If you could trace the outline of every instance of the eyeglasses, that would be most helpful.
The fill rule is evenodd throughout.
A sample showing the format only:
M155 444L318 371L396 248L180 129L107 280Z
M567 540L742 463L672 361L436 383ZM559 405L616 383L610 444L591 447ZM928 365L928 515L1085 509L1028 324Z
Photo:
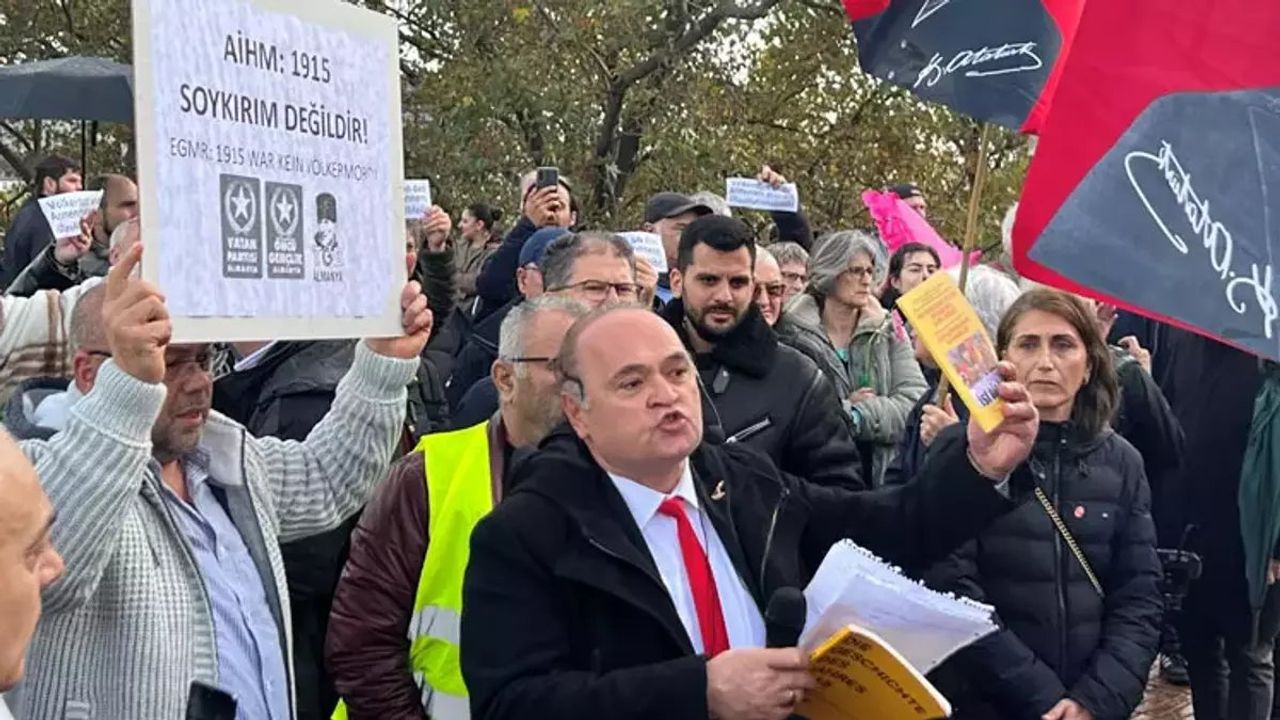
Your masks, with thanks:
M782 275L785 281L789 283L803 283L807 281L807 274L803 273L789 272L784 271Z
M875 271L874 267L850 267L845 271L857 278L863 278L870 279L874 277Z
M594 302L601 302L607 298L611 289L619 299L628 300L634 299L639 295L640 285L633 283L611 283L595 280L586 280L579 282L551 289L547 292L559 292L569 290L580 290L585 297Z
M531 356L527 357L506 357L502 358L503 361L514 364L529 363L550 363L554 361L555 357L538 357Z
M212 372L215 357L209 352L202 352L191 358L165 358L166 371L165 376L166 380L172 380L182 376L192 368L204 373ZM87 355L105 358L113 358L112 353L104 351L92 350L86 350Z
M784 283L771 283L767 284L761 284L756 286L756 297L759 298L761 294L766 293L773 298L780 298L785 294L786 286Z

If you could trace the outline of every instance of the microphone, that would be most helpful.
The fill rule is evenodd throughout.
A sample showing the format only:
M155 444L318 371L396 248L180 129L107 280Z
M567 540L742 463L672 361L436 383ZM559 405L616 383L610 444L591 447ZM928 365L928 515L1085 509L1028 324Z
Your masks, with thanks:
M723 424L714 399L708 391L699 374L695 371L695 378L701 395L706 401L714 418L714 422L709 422L704 413L704 440L708 443L714 445L722 445L726 443L727 437Z
M802 591L794 587L782 587L775 591L769 601L764 617L766 629L766 648L783 648L796 647L806 619L807 603Z

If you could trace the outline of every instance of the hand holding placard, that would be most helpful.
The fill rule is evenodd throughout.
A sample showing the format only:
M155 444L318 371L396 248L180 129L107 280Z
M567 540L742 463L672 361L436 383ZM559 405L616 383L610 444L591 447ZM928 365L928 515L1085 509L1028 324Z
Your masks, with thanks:
M787 212L794 213L799 211L798 189L793 182L776 187L757 178L726 178L726 199L729 206L776 212Z
M423 292L420 284L416 281L409 281L401 292L402 323L404 334L398 337L380 338L370 338L365 341L371 350L381 355L394 358L411 359L419 356L425 346L430 335L433 324L433 314L429 308L427 298Z
M102 191L84 191L82 192L65 193L41 198L38 202L55 239L73 237L79 234L81 229L81 220L90 212L97 209L101 201Z
M408 221L423 218L432 206L431 186L429 180L415 180L405 179L404 184L404 201L405 207L404 216Z

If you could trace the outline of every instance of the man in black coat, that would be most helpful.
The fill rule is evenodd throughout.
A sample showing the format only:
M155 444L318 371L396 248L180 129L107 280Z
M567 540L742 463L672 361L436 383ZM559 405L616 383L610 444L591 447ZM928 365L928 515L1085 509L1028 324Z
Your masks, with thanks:
M48 246L54 241L51 229L38 203L39 199L57 194L80 191L83 184L82 174L78 165L70 159L58 156L52 156L40 162L36 167L32 194L15 215L5 236L3 259L0 265L0 288L5 288Z
M694 356L705 391L704 399L709 437L721 437L732 443L745 443L767 455L780 470L817 484L862 489L861 464L849 421L829 380L808 357L779 341L753 301L755 245L751 230L740 220L715 215L698 218L681 235L676 268L671 274L672 286L679 298L667 304L662 313Z
M704 445L701 406L692 360L672 330L642 308L610 308L578 320L567 335L555 365L563 381L562 402L572 431L562 428L516 469L512 494L474 529L463 597L460 662L476 720L697 719L786 718L813 684L804 653L795 648L766 649L762 609L779 587L804 587L832 544L846 536L900 565L938 559L1014 505L1007 498L1009 473L1027 457L1039 422L1024 387L1002 384L1007 419L990 435L971 425L969 435L937 450L916 481L904 487L869 492L817 486L780 473L760 454L743 444Z

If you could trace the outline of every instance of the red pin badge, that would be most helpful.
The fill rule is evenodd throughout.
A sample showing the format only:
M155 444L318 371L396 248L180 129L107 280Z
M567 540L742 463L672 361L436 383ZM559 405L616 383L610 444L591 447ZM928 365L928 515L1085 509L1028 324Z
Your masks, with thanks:
M1074 511L1074 515L1076 519L1082 519L1085 517L1086 513L1084 506L1078 505Z

